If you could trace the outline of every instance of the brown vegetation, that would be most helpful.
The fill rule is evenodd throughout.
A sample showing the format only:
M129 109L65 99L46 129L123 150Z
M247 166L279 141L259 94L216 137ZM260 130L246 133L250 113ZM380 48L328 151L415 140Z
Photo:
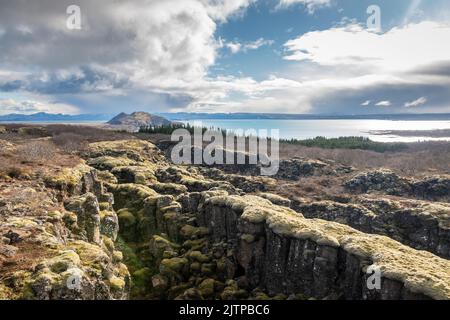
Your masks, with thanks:
M341 149L329 150L317 148L310 148L296 145L280 144L280 154L281 158L286 159L300 156L307 158L332 160L344 165L351 166L360 169L370 169L383 167L391 169L401 174L413 176L419 175L420 176L432 173L450 173L450 142L424 142L410 144L407 151L397 152L378 153L370 151L356 150L347 150Z

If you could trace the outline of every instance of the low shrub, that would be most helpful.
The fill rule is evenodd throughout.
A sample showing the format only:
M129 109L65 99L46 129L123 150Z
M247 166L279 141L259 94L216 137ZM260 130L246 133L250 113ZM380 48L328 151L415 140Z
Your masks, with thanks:
M282 140L279 142L285 143L305 146L306 147L317 147L325 149L350 149L369 150L381 153L388 152L394 152L403 151L407 149L408 145L404 143L388 143L376 142L364 137L345 137L333 138L317 137L313 139L301 140L294 139L288 140Z
M49 141L34 141L19 146L16 151L17 155L21 161L21 162L25 163L30 162L40 162L52 159L57 152L55 145Z

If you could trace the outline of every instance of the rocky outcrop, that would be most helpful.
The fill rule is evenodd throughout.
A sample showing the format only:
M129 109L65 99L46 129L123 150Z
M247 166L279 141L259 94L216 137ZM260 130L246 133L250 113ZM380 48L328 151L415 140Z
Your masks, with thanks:
M447 253L443 215L429 206L412 213L413 205L404 205L396 209L391 205L370 202L368 198L354 204L342 204L329 201L310 203L301 203L289 200L270 193L260 193L261 197L241 196L247 192L265 191L264 184L249 176L225 173L221 170L173 166L163 162L149 164L140 150L137 155L129 152L95 154L120 159L116 165L114 159L107 158L107 164L103 168L113 173L119 181L131 183L108 186L115 196L115 207L118 211L121 238L133 248L133 254L125 254L128 266L133 255L141 262L132 271L132 277L137 284L135 294L156 298L181 299L204 298L236 299L264 297L375 299L448 299L448 262L430 253L414 250L386 237L374 234L387 235L408 245L433 252L445 257ZM386 171L367 176L362 175L348 188L364 188L360 191L381 190L396 193L412 192L411 182ZM310 175L324 169L325 163L309 163L297 158L282 179ZM374 292L366 287L367 269L375 264L382 270L382 289ZM150 169L152 179L137 179L132 174L128 180L117 173L119 167L131 172L136 165ZM426 217L429 210L435 213L436 224ZM427 261L434 261L435 268L429 268ZM436 233L439 241L434 243L431 236ZM130 160L136 162L121 165Z
M447 175L429 177L422 179L412 179L401 177L390 170L381 169L372 171L360 173L355 176L343 185L351 192L365 193L372 192L380 192L385 194L399 196L414 197L426 200L437 201L450 201L450 177Z
M115 249L114 238L117 228L115 212L102 213L98 199L104 200L103 204L106 210L113 210L107 205L112 198L107 193L96 196L93 192L102 192L102 186L95 178L95 174L87 174L74 184L81 187L71 189L75 191L84 190L89 192L83 195L69 194L67 189L55 191L29 182L29 193L23 193L27 188L16 184L6 187L0 185L0 212L0 233L3 239L0 245L0 272L2 276L0 283L0 299L84 299L88 300L99 299L128 299L131 284L128 269L122 262L121 253ZM68 202L66 211L60 200L63 196Z
M391 195L397 195L410 194L412 191L411 184L409 180L405 178L400 177L392 171L388 170L381 169L378 170L360 173L355 176L344 184L347 189L354 192L365 193L373 191L379 191Z
M290 180L297 180L302 177L312 176L323 169L327 167L327 164L321 161L317 160L311 160L299 158L295 158L293 159L280 161L280 167L278 172L275 178Z
M251 285L267 289L269 293L301 293L318 298L333 297L340 297L348 299L412 299L421 298L448 299L450 294L449 277L447 271L450 266L449 261L437 257L429 253L412 249L386 237L362 233L344 225L315 219L306 219L302 215L287 208L276 206L257 197L208 196L199 212L199 224L210 229L212 240L217 241L225 241L235 247L237 261ZM366 285L366 268L376 264L382 271L382 290L370 293ZM415 267L409 268L412 263Z
M448 204L381 196L382 192L412 197L446 197L447 180L444 176L419 180L403 178L384 170L356 175L345 186L354 194L364 191L367 195L346 195L346 203L283 198L275 193L281 182L319 174L336 176L349 174L353 168L339 168L329 163L298 158L284 161L278 178L252 177L247 170L229 173L225 169L172 165L152 143L138 140L94 142L83 154L85 161L76 166L45 171L42 185L25 182L0 186L0 298L59 299L255 299L450 299L450 263L444 257L450 257ZM380 271L381 289L372 291L367 284L373 268ZM13 194L20 195L25 199L12 199Z
M318 218L345 224L364 232L388 236L402 243L419 250L426 250L444 258L450 258L450 206L444 203L433 203L410 200L395 200L379 198L362 197L357 199L357 204L345 204L329 201L312 202L299 200L293 201L291 206L295 211L300 212L307 218Z

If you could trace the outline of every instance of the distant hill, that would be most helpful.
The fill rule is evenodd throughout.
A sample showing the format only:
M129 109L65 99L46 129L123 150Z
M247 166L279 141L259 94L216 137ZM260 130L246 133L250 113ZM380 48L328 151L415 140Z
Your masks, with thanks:
M161 116L154 115L144 112L135 112L131 114L121 113L106 123L109 125L118 126L125 126L137 128L144 126L154 126L156 127L170 125L172 122Z
M7 122L62 122L74 122L93 121L97 121L101 122L106 121L112 116L105 114L85 114L75 115L57 114L53 114L42 112L39 113L31 114L32 115L18 114L12 114L4 115L0 116L0 121Z
M163 113L151 114L143 112L137 112L130 114L122 113L111 119L112 115L110 114L82 114L78 115L54 114L42 112L29 115L17 114L0 115L0 122L81 122L90 121L107 122L110 118L109 125L121 125L138 127L142 125L153 125L158 126L171 124L171 121L202 120L308 120L349 119L372 120L390 120L397 121L416 120L431 121L435 120L446 121L450 121L450 113L406 114L384 114L362 115L304 114L287 114L265 113Z

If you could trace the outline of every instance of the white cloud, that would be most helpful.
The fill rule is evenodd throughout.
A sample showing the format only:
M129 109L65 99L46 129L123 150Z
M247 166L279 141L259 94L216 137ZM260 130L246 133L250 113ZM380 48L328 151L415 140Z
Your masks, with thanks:
M284 59L302 61L308 60L325 66L352 65L380 71L410 71L423 65L450 60L450 41L450 24L433 22L428 21L394 28L384 34L378 34L371 32L360 25L353 24L345 27L334 28L323 31L310 32L296 39L288 41L285 46L289 54Z
M413 107L417 107L425 104L426 102L427 104L427 98L425 97L421 97L416 100L409 102L407 102L403 105L407 108Z
M297 4L301 4L305 6L310 14L314 13L316 9L328 6L330 6L331 2L330 0L280 0L278 6L280 8L284 8Z
M217 25L243 13L254 0L127 0L111 3L107 0L78 0L83 16L83 30L75 32L66 29L65 16L59 11L61 0L28 0L2 1L0 16L0 66L7 69L0 71L0 90L12 91L13 87L48 95L29 100L35 103L8 103L17 109L30 110L67 110L72 106L51 104L56 91L64 95L76 90L89 93L69 101L80 101L91 99L91 105L109 107L105 96L118 104L123 101L123 108L137 108L141 105L177 105L183 110L197 111L256 112L288 112L299 113L312 111L318 101L333 101L337 98L359 94L354 102L355 107L366 99L381 100L370 90L427 85L450 85L449 75L442 71L441 64L450 62L449 25L432 22L426 22L393 29L383 34L374 34L353 23L322 31L310 32L286 43L286 60L292 61L289 67L261 82L248 77L208 77L210 67L215 66L219 49L228 48L232 53L245 52L272 45L273 41L262 38L249 42L234 41L230 42L215 38ZM285 7L296 3L305 5L310 11L329 4L329 0L280 0L280 5ZM442 72L415 72L421 67L426 68L431 65ZM130 96L137 92L143 95L136 100L116 98ZM384 99L404 101L386 94L380 95ZM27 21L26 28L18 28L18 21ZM160 98L148 99L153 93ZM50 35L52 41L41 41ZM25 4L29 10L19 10ZM175 103L161 101L175 99ZM130 100L140 104L129 104Z
M238 53L241 49L242 48L242 44L237 42L227 42L225 46L234 54Z
M230 16L243 14L245 9L257 0L200 0L206 7L209 15L214 19L222 21L226 21Z
M18 69L30 67L37 70L51 71L86 65L106 68L110 71L137 81L148 83L170 78L191 81L205 77L209 67L215 63L217 52L217 42L214 36L218 22L222 22L246 8L254 0L129 0L112 3L108 0L99 0L95 1L81 0L77 2L81 9L83 19L82 30L73 31L66 28L66 14L63 6L57 0L40 0L39 5L23 0L6 3L2 2L0 13L0 29L5 29L0 46L0 64L7 64ZM20 25L17 21L28 21L26 26ZM50 36L52 41L42 41ZM23 5L28 10L22 10Z
M371 100L367 100L360 105L362 106L369 106L371 104Z
M376 106L383 107L388 107L392 106L392 103L388 100L383 100L385 101L381 101L377 103L376 102Z
M76 107L69 105L61 103L43 102L39 101L27 100L18 101L13 99L2 99L0 102L0 114L18 113L23 114L31 114L39 112L58 113L71 114L75 114L79 111Z
M243 52L247 52L251 50L256 50L264 46L270 46L275 42L272 40L267 40L263 38L260 38L256 40L255 41L243 43L237 42L224 42L226 43L221 45L224 46L228 48L231 52L231 53L235 54L242 51Z

